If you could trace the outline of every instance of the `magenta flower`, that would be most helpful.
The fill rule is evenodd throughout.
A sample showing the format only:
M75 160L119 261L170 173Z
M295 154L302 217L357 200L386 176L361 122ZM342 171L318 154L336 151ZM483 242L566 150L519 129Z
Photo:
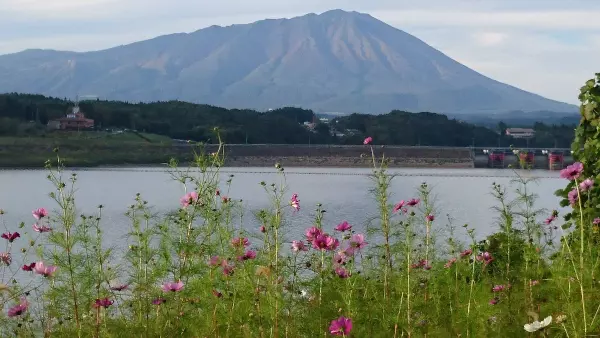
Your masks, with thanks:
M506 287L504 286L506 285L495 285L492 289L493 292L500 292L504 291Z
M489 302L490 305L496 305L499 301L500 300L496 297L492 299Z
M294 193L291 198L290 200L290 204L294 209L296 212L300 210L300 202L298 198L298 194Z
M32 227L35 232L43 233L52 231L52 228L49 227L45 225L39 226L36 222Z
M241 238L237 237L239 238L233 238L231 241L232 246L237 247L246 247L250 245L248 238Z
M339 245L339 241L336 239L326 234L320 234L315 237L315 238L312 243L313 243L313 247L314 249L325 250L331 251L336 249Z
M476 256L476 260L482 262L486 265L490 264L494 259L490 253L489 252L485 252Z
M369 136L370 137L365 138L363 142L364 145L368 145L372 143L373 139L373 138Z
M160 305L166 302L166 299L160 297L155 299L152 302L153 305Z
M450 259L449 259L447 263L444 266L444 268L450 268L455 262L456 264L457 258L452 258Z
M334 264L341 265L345 263L348 256L346 252L344 251L339 251L335 253L333 258Z
M317 236L322 234L322 232L319 228L315 227L311 227L306 230L305 233L306 236L309 241L313 241Z
M212 256L209 261L209 265L213 267L219 266L221 264L221 260L219 256Z
M37 209L32 211L32 213L33 217L37 220L39 220L49 215L46 209L44 208L39 208Z
M8 317L14 317L22 315L27 309L29 304L28 304L27 300L23 297L22 296L20 303L13 307L9 308L8 313Z
M126 284L120 284L122 285L118 285L110 287L111 290L114 291L122 291L128 288L128 285Z
M181 281L177 281L179 282L168 282L163 284L162 286L162 290L165 292L177 292L182 290L184 286L184 283Z
M579 178L583 171L583 164L580 162L576 162L568 166L560 172L560 177L563 178L570 180L574 180L578 178Z
M23 265L21 269L24 271L33 271L36 265L36 263L34 262L27 265L28 264Z
M557 218L553 215L550 216L544 221L546 225L549 225Z
M354 249L359 250L363 248L368 244L364 239L364 235L362 234L355 234L354 236L353 234L350 240L350 247L352 247Z
M233 275L234 271L234 266L229 264L227 260L223 260L221 264L222 268L222 272L225 276L229 276Z
M115 302L108 298L104 298L102 299L96 299L94 304L93 305L94 308L98 308L102 307L107 308L113 304Z
M578 202L579 198L579 194L576 188L575 188L569 192L568 195L568 199L571 205L571 206L575 206Z
M197 192L188 192L190 193L186 193L180 200L180 203L183 208L185 208L198 202L199 198L199 196Z
M416 199L414 198L410 200L406 203L406 205L412 207L418 205L420 201L420 199Z
M460 255L462 259L463 258L471 256L473 252L471 249L466 249L468 250L464 250Z
M596 217L593 221L594 226L595 225L599 225L600 223L600 218Z
M347 318L342 316L332 321L329 328L330 333L335 336L343 336L347 335L351 332L352 328L352 322L350 318Z
M252 250L248 250L244 255L238 257L238 260L246 260L255 259L257 255L257 253L256 252Z
M334 230L342 232L348 231L352 229L352 226L346 221L343 222L336 226Z
M261 226L260 225L259 230L261 233L265 233L266 232L266 228L265 226Z
M0 262L1 262L8 266L9 265L11 264L12 260L11 254L8 252L0 252Z
M594 181L593 180L588 178L580 183L579 185L580 191L584 192L589 190L593 187L594 183Z
M335 270L335 272L339 277L343 279L347 278L351 276L350 272L345 269L346 268L341 267L337 267Z
M303 241L298 241L294 240L293 242L292 240L292 250L295 252L304 251L308 251L308 248Z
M47 266L41 261L38 262L36 262L34 268L34 272L41 275L45 277L50 277L54 274L58 267L54 266Z
M9 241L11 243L16 239L20 237L20 234L17 232L12 233L8 232L7 233L3 233L0 237L5 239Z
M406 201L402 200L394 206L393 212L396 213L401 210L404 206Z
M429 222L433 222L435 218L434 215L429 214L426 216L426 220Z

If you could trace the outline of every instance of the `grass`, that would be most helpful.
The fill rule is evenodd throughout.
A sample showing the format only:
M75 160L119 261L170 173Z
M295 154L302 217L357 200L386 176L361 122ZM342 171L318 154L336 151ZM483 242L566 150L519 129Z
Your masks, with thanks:
M0 316L0 336L26 337L325 337L333 335L351 337L581 337L600 333L600 292L595 276L600 258L593 219L578 219L576 232L563 231L557 213L536 209L530 180L515 176L516 199L509 199L508 188L494 184L490 189L497 201L494 218L498 233L480 239L470 225L456 227L435 213L431 190L424 182L415 196L393 196L389 189L392 178L386 171L386 160L373 156L373 202L379 206L379 216L368 225L366 233L358 233L342 220L329 219L321 204L311 211L286 183L284 167L276 165L277 181L259 183L272 202L268 208L256 211L254 229L241 228L244 213L239 202L228 193L234 178L221 185L219 170L225 157L222 149L210 155L199 149L193 165L199 170L189 171L172 163L170 174L182 188L181 207L166 215L156 215L140 194L132 203L127 214L130 220L129 246L122 251L103 245L102 205L93 215L79 215L74 195L78 176L65 173L60 156L54 163L48 163L49 179L56 188L51 194L59 212L47 215L43 210L35 212L38 226L47 226L53 230L39 233L8 224L0 279L0 306L5 309ZM297 213L315 213L313 224L298 223ZM290 227L306 228L306 237L288 238ZM30 241L22 251L13 250L13 243ZM581 201L590 190L577 189ZM575 210L583 211L585 204L573 203Z

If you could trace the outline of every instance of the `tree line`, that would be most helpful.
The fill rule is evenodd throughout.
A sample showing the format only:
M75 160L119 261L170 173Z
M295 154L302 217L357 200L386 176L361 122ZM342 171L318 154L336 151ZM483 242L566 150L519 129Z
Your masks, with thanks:
M505 135L506 124L500 122L496 129L468 123L439 114L426 112L418 113L395 111L381 115L353 114L334 118L325 122L319 120L313 111L294 107L287 107L264 112L247 109L232 109L178 101L143 103L131 103L114 101L96 100L80 102L80 107L87 117L95 120L96 127L100 129L115 128L130 129L168 136L172 138L216 143L214 129L218 126L222 139L227 143L270 144L358 144L367 136L373 136L379 144L437 146L478 146L491 147L495 146L568 147L573 139L574 125L549 125L539 122L534 125L535 137L529 141L513 139ZM49 120L65 116L74 104L69 100L38 95L10 93L0 95L0 136L48 136L53 134L45 128Z

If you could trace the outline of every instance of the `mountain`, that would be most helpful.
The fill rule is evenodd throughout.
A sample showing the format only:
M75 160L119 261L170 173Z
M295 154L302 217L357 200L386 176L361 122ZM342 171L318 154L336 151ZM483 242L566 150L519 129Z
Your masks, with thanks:
M173 34L100 51L82 53L48 50L31 50L0 56L0 92L21 92L73 98L77 95L96 95L102 98L129 101L152 101L176 99L233 108L269 109L284 106L300 106L322 112L352 112L381 113L396 109L408 111L427 111L456 114L489 114L511 111L575 112L575 106L548 99L493 80L455 61L413 36L365 14L334 10L319 15L311 14L290 19L273 19L225 27L213 26L190 33Z

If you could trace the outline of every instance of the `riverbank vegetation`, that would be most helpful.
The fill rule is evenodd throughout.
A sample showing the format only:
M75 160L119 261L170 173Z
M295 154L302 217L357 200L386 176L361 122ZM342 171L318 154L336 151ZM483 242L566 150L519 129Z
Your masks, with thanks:
M491 128L459 121L440 114L396 111L381 115L355 114L335 118L328 123L321 122L313 111L290 107L264 112L251 110L229 109L177 101L132 104L123 102L97 100L80 102L81 109L101 129L123 129L143 131L178 139L209 143L217 143L212 131L216 126L220 129L223 142L234 144L357 144L369 135L379 135L381 144L415 146L449 146L464 147L473 146L488 147L503 146L568 148L573 138L573 125L550 121L547 117L540 115L547 124L537 123L532 127L536 130L536 136L528 141L508 138L503 132L509 127L521 127L521 125L499 123L497 127ZM41 136L48 138L60 137L60 133L50 131L45 127L48 121L65 115L74 103L62 99L26 94L0 94L0 136L34 137ZM303 125L314 122L314 126Z
M59 156L48 164L48 178L54 185L55 206L38 206L20 226L5 223L4 248L0 255L0 335L22 337L324 337L331 336L354 337L578 337L600 335L600 286L597 282L600 232L597 150L600 135L595 127L600 119L600 83L592 79L582 90L582 119L573 148L577 163L560 172L567 188L558 192L572 212L559 216L557 211L537 209L533 182L516 172L514 188L493 184L490 189L498 204L488 219L499 231L486 238L480 238L471 225L455 225L435 209L431 188L424 182L416 193L392 191L384 159L373 156L373 200L380 212L365 226L326 216L327 203L309 207L286 183L284 168L276 164L277 179L273 182L259 182L272 204L253 213L254 227L243 229L241 218L249 216L229 190L236 177L221 178L218 169L223 165L224 149L209 153L198 150L193 170L181 169L173 161L170 173L182 187L180 207L167 215L157 215L141 195L136 196L127 214L131 225L127 248L111 248L103 240L102 205L95 213L80 215L74 194L78 176L65 172ZM313 223L300 223L298 213L313 213ZM363 140L366 152L372 152L377 136ZM292 227L305 229L300 237L290 237Z

